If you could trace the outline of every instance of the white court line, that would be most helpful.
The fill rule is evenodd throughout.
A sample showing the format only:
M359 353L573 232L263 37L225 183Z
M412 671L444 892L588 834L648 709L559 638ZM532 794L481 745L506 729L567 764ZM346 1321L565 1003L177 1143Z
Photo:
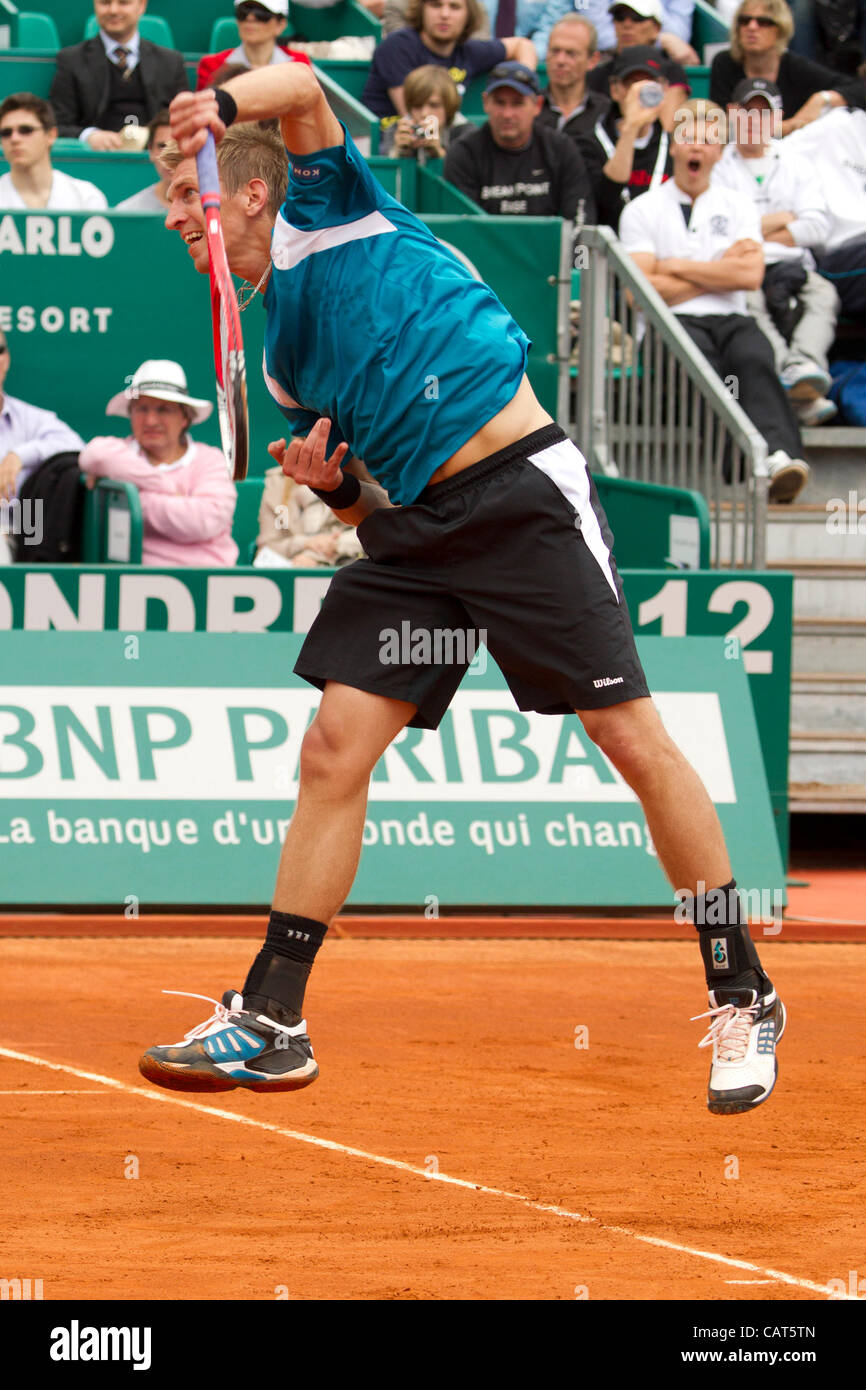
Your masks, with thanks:
M76 1095L83 1094L104 1095L105 1093L93 1088L79 1089L47 1090L25 1089L0 1089L0 1095L18 1095L22 1096L41 1095Z
M437 1172L432 1173L421 1167L354 1147L185 1099L170 1092L136 1086L102 1075L0 1047L0 1056L42 1067L110 1087L130 1095L191 1110L204 1115L272 1133L288 1139L388 1167L420 1177L521 1204L526 1209L593 1226L606 1233L626 1237L635 1241L767 1277L766 1282L779 1283L842 1300L854 1300L854 1294L838 1295L835 1288L752 1263L640 1233L622 1226L610 1225L595 1218L555 1205L535 1201L521 1194Z

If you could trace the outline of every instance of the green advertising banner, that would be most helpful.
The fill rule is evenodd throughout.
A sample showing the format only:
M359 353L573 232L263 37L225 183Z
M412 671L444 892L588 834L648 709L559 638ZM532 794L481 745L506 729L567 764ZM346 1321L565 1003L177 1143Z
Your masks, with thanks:
M330 582L331 572L244 568L218 570L16 565L0 569L0 629L99 631L117 629L127 632L155 630L226 632L303 632L309 629ZM788 858L788 749L790 710L793 578L790 574L765 572L623 570L621 578L636 634L675 637L714 635L725 637L728 650L741 651L752 697L783 862Z
M0 704L0 904L136 906L197 904L263 906L270 900L279 853L296 797L300 743L318 704L319 694L291 673L301 636L86 632L10 632L3 635L4 687ZM371 783L361 867L349 901L355 906L451 907L466 906L672 905L672 899L638 801L584 732L578 719L518 713L499 671L481 650L438 731L405 730L379 762ZM772 907L783 902L784 880L743 661L718 638L645 638L638 642L652 692L668 730L701 775L720 815L741 889Z
M0 325L10 342L11 368L6 386L11 394L55 412L85 438L122 432L122 422L105 416L105 405L144 359L169 357L182 362L192 395L215 400L208 280L195 272L179 236L166 231L159 216L129 213L87 215L44 213L0 214ZM528 373L546 409L555 412L558 369L547 357L556 353L557 287L561 225L559 219L523 219L518 239L509 220L438 214L424 218L434 232L497 292L533 342ZM261 475L272 463L266 445L285 431L285 421L265 387L262 374L264 314L260 303L253 303L242 316L250 404L251 476ZM194 436L206 443L220 444L215 410L209 422L195 428Z

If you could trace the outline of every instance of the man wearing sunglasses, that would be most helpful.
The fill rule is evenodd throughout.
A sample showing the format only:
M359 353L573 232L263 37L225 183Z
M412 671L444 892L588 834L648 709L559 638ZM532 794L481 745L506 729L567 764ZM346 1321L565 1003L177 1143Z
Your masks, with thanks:
M225 65L240 68L255 69L285 62L308 62L306 55L277 42L287 26L288 12L288 0L235 0L234 9L240 40L238 47L217 53L204 55L198 65L196 89L200 90L211 85L214 74Z
M589 86L594 90L607 93L608 63L625 49L637 45L658 47L664 57L682 65L696 65L700 60L690 43L694 0L642 0L586 0L579 6L579 13L596 25L599 47L603 60L590 76Z
M143 126L179 92L189 90L182 54L143 39L137 26L147 7L147 0L92 0L99 29L96 35L82 43L60 50L49 97L57 116L60 137L77 138L99 152L127 149L122 133L127 126Z
M732 20L730 49L717 53L711 65L710 99L724 108L731 103L734 90L747 78L764 80L777 85L781 97L783 121L781 131L783 136L802 128L837 107L866 108L866 87L855 77L847 77L810 59L787 50L795 28L787 0L742 0Z
M0 151L9 164L9 171L0 177L0 210L44 209L68 211L105 209L108 205L105 195L93 183L71 177L53 168L51 158L52 147L57 137L57 125L54 113L48 102L30 93L11 94L0 106Z

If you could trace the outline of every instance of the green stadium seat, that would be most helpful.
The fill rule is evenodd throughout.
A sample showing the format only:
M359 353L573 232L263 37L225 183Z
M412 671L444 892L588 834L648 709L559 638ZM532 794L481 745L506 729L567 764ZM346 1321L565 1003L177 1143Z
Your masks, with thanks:
M238 26L236 20L230 16L223 16L215 20L211 30L208 51L214 53L237 47L240 41Z
M54 20L47 14L31 12L19 12L15 32L16 39L15 47L43 50L57 52L60 46L59 35Z
M138 491L132 483L102 478L98 480L94 489L86 489L82 539L82 562L92 564L124 563L141 565L143 526L141 505Z
M333 41L341 37L372 36L378 41L381 36L381 23L355 0L344 0L340 3L323 8L312 8L297 4L292 1L289 6L290 32L309 41Z
M139 30L142 37L151 42L171 49L176 47L171 27L167 20L157 15L144 14L139 21ZM95 15L91 15L85 26L84 38L90 38L98 33L98 25Z
M259 525L258 518L264 486L264 477L246 479L236 484L237 498L232 528L232 537L238 546L238 564L242 565L251 564L255 556Z
M598 474L593 474L597 492L615 539L617 562L620 568L708 568L710 560L710 517L707 502L701 494L693 490ZM685 563L682 557L685 552L695 563ZM679 549L680 555L672 554Z

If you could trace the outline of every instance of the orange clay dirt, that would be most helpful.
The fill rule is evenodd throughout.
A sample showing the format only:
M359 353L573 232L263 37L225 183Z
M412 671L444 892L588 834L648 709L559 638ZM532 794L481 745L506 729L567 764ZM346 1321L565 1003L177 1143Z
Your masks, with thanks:
M776 1093L754 1114L716 1118L704 1107L709 1053L696 1048L708 1025L688 1019L706 1006L699 956L693 941L336 940L322 948L308 992L308 1021L322 1074L313 1086L295 1095L178 1095L148 1086L137 1072L137 1056L152 1043L172 1042L208 1015L209 1005L160 993L165 987L213 995L241 984L256 948L251 940L5 939L0 1111L3 1117L2 1276L43 1280L44 1299L575 1299L827 1299L834 1280L866 1265L862 1195L864 1056L861 973L863 944L760 942L760 951L790 1012ZM58 1070L7 1055L11 1051L56 1064Z

